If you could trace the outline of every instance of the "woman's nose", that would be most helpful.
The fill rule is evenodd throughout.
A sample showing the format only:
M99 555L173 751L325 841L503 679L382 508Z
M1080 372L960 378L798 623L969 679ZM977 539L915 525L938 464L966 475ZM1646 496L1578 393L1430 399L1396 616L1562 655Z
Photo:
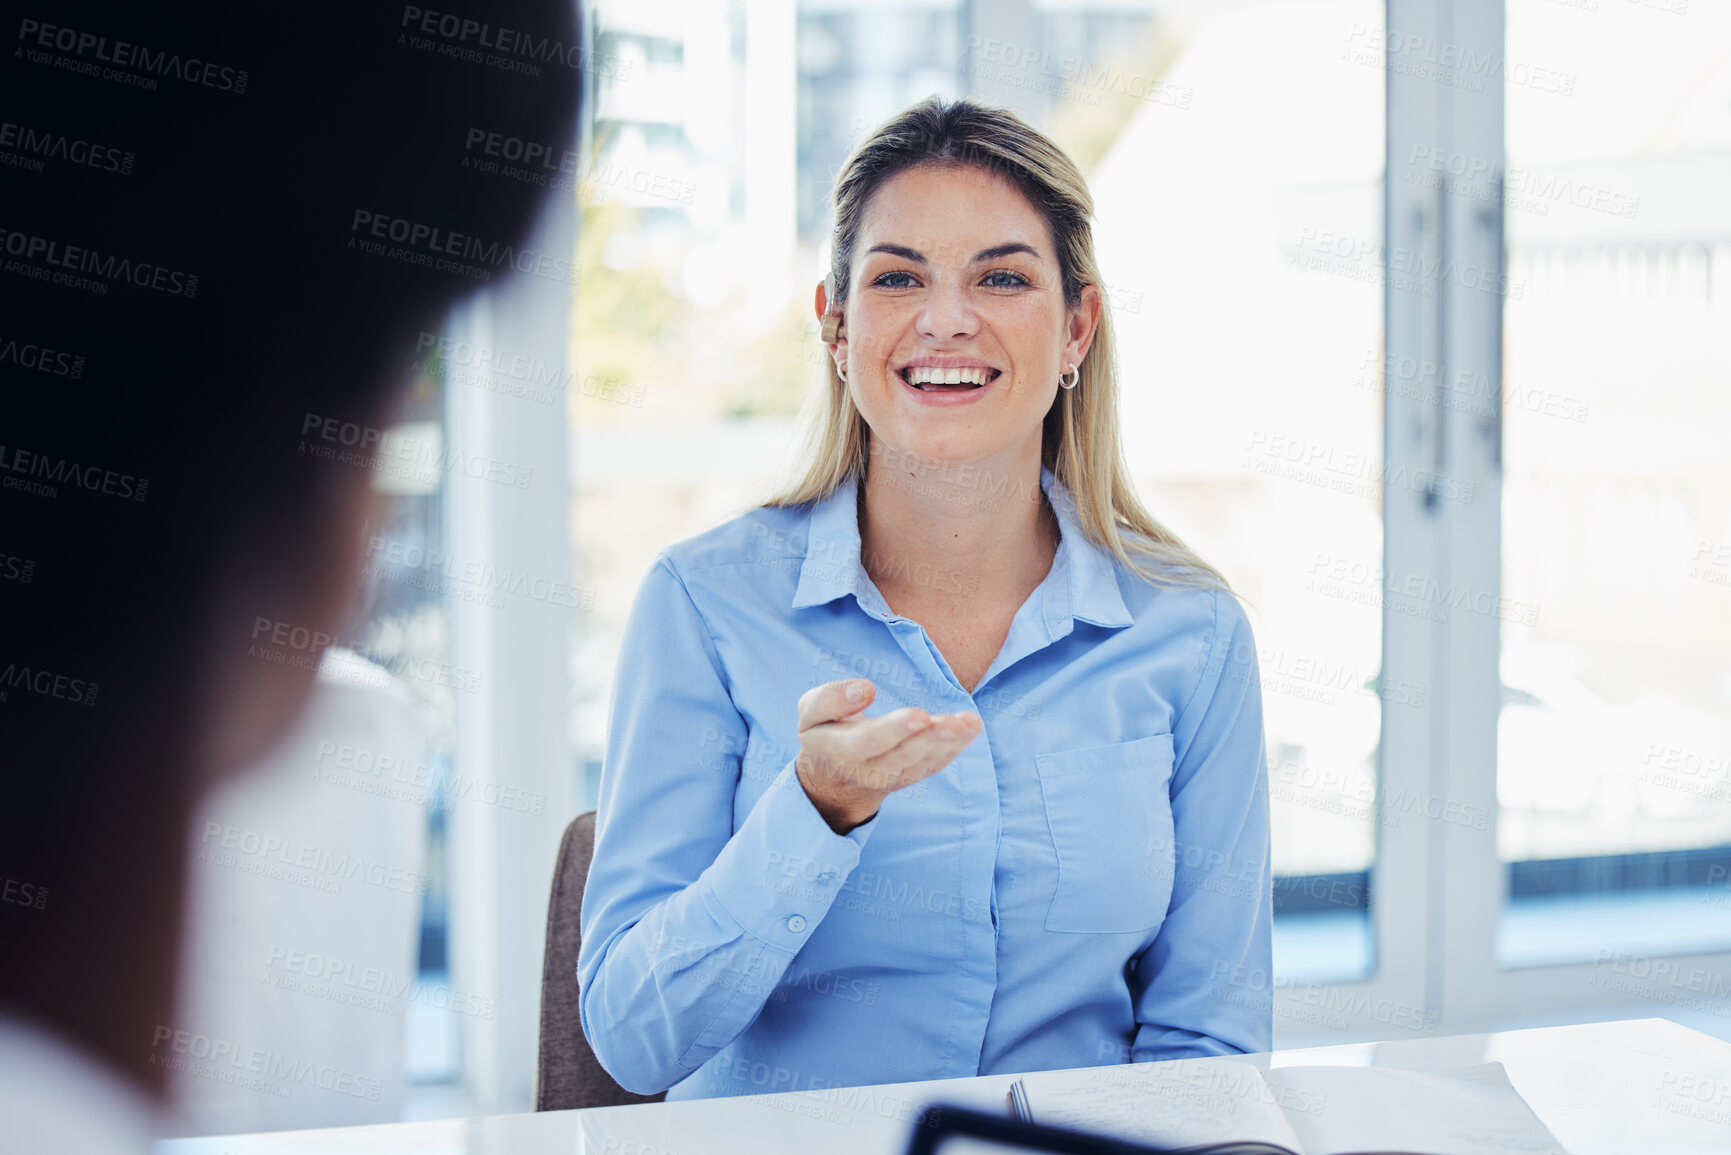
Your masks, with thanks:
M958 279L944 278L928 292L917 320L920 335L936 340L946 340L973 335L978 326L978 315L967 298L965 289Z

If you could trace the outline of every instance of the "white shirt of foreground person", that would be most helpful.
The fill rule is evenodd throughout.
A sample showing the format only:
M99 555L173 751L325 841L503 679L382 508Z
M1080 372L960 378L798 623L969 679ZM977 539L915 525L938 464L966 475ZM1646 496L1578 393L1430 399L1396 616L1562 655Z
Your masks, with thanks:
M315 691L290 732L256 768L225 783L205 800L188 835L192 844L179 1010L152 1042L151 1061L168 1068L169 1105L159 1109L129 1082L44 1024L0 1011L0 1151L65 1155L149 1152L156 1137L393 1121L400 1116L403 1082L403 1008L385 998L369 999L356 976L413 975L425 825L425 787L393 789L404 781L423 783L430 737L427 719L386 671L345 650L325 653ZM220 848L228 831L276 835L288 858L304 846L318 850L299 879L262 854L228 853L220 867L201 849ZM243 1063L249 1055L263 1057L276 1075L260 1080ZM333 974L287 973L289 963L306 957ZM229 1062L210 1054L213 1040L228 1043Z
M1269 815L1257 650L1242 606L1220 590L1151 586L1083 537L1071 496L1046 467L1040 477L1062 533L1049 573L1016 613L1001 652L970 695L919 624L894 613L860 564L856 477L808 508L758 508L663 551L640 587L623 636L599 796L597 844L584 898L579 966L582 1026L601 1063L627 1089L682 1099L1262 1051L1272 1047ZM871 822L838 836L815 810L796 777L798 697L810 686L856 675L878 686L868 717L913 704L935 713L977 711L985 730L939 774L889 796Z
M147 1098L129 1082L46 1027L11 1013L0 1012L0 1147L9 1152L64 1155L148 1155L162 1121Z
M433 781L431 719L389 671L344 648L332 647L321 658L314 689L293 726L255 767L222 783L203 800L189 832L187 916L181 963L181 999L172 1022L158 1025L150 1055L165 1066L180 1135L228 1134L396 1122L406 1093L406 1021L417 1000L431 1006L434 993L416 972L420 916L428 883L424 869L427 809Z

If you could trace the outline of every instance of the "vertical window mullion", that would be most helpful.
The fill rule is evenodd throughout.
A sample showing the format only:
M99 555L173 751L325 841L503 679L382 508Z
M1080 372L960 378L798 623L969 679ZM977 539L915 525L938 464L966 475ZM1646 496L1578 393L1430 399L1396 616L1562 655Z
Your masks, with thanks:
M1435 576L1448 612L1435 626L1442 638L1436 735L1439 814L1430 824L1441 846L1442 876L1431 889L1441 912L1440 987L1448 1020L1467 1030L1496 1005L1495 934L1507 882L1495 846L1497 729L1501 700L1499 664L1501 516L1502 313L1506 286L1502 223L1504 155L1504 6L1501 0L1449 3L1440 46L1456 55L1455 84L1438 85L1446 133L1440 177L1443 246L1436 284L1443 315L1439 426L1443 433L1433 486L1444 491L1438 505L1439 563Z
M1453 243L1447 185L1430 161L1451 154L1455 124L1451 88L1439 82L1436 58L1450 36L1450 0L1389 0L1385 46L1388 104L1384 243L1385 353L1383 368L1385 423L1384 675L1390 688L1409 687L1422 705L1415 710L1384 695L1379 844L1378 937L1386 966L1413 990L1428 1016L1446 1011L1445 961L1449 950L1447 887L1451 866L1443 823L1429 819L1434 800L1448 798L1448 720L1453 704L1451 636L1435 594L1448 586L1450 498L1445 488L1432 483L1445 469L1452 433L1444 401L1453 325L1445 271Z

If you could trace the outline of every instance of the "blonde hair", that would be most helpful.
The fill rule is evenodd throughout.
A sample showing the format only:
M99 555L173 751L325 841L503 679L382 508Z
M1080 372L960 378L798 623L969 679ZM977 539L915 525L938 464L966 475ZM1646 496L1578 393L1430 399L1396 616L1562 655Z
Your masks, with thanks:
M896 173L919 166L978 167L1010 181L1047 220L1056 247L1066 307L1079 309L1084 286L1101 284L1090 224L1094 206L1081 173L1060 147L1012 113L964 98L946 104L934 94L883 124L848 157L834 186L831 273L837 310L847 301L852 256L864 213L874 193ZM1043 426L1041 462L1072 495L1083 533L1143 579L1155 584L1230 588L1224 577L1149 513L1136 497L1123 456L1117 408L1116 360L1110 309L1103 309L1076 388L1060 390ZM806 400L807 428L800 479L759 506L796 506L826 499L852 475L863 487L871 435L831 357L823 357L828 385Z

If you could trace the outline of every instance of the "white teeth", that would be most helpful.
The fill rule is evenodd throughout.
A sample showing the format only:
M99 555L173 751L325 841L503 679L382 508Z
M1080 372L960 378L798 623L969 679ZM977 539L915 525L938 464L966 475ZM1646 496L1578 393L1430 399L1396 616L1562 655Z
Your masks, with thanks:
M993 372L989 369L977 367L959 368L950 368L916 367L906 371L907 380L913 385L928 384L962 384L985 385Z

